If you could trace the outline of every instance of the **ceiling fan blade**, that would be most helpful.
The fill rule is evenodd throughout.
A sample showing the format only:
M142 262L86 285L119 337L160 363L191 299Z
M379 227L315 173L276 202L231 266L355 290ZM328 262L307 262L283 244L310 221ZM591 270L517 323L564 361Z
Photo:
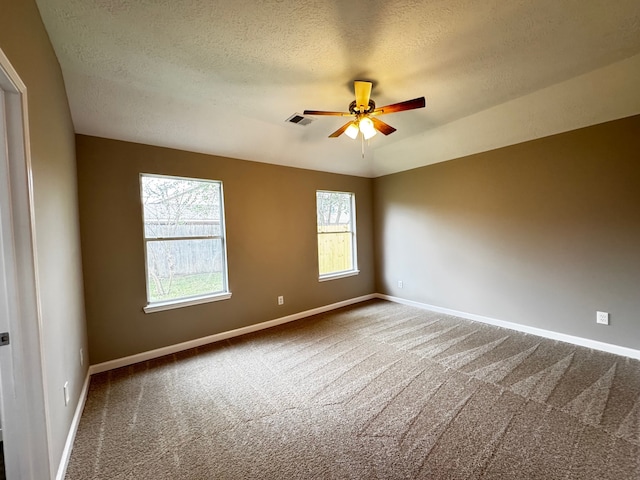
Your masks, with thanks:
M369 103L372 86L372 82L362 81L354 81L354 86L356 102L356 107L358 111L363 112L369 108Z
M349 112L342 112L326 111L308 110L304 110L303 114L306 115L313 115L334 116L350 116L353 115Z
M334 138L338 137L343 134L346 130L353 122L348 122L330 135L329 134L329 138Z
M420 97L415 99L409 100L386 106L377 108L370 114L374 115L379 115L397 112L425 107L426 104L425 97Z
M374 117L370 117L373 123L375 129L384 134L384 135L388 135L396 131L397 130L393 127L378 119Z

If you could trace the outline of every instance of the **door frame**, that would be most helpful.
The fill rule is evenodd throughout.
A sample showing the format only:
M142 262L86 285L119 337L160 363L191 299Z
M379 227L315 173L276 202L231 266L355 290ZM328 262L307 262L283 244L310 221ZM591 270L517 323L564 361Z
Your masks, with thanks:
M33 480L52 478L50 445L49 410L45 393L46 387L42 335L43 330L38 281L34 213L32 173L26 87L0 48L0 89L4 94L6 146L0 154L0 161L4 162L3 171L7 172L8 194L10 205L2 205L0 247L4 253L4 279L9 316L8 321L11 344L0 348L2 390L0 399L3 416L3 430L6 472L8 480L28 479Z

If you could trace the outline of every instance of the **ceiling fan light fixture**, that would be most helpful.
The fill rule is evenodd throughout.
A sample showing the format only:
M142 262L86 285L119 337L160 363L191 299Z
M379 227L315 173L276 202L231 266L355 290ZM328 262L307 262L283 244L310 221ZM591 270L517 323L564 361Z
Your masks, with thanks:
M345 134L349 136L351 138L355 140L359 132L359 129L356 123L357 122L351 122L345 131Z
M375 103L370 97L373 84L369 81L356 81L354 84L355 95L356 99L349 104L348 112L313 110L304 110L303 115L313 115L349 117L355 117L355 119L342 125L339 129L328 136L335 139L345 133L352 139L356 139L359 132L362 132L362 138L368 140L380 132L386 136L397 130L376 117L380 115L426 107L425 96L377 108Z
M366 140L368 140L373 137L377 133L372 120L367 117L363 117L359 122L359 128L363 135Z

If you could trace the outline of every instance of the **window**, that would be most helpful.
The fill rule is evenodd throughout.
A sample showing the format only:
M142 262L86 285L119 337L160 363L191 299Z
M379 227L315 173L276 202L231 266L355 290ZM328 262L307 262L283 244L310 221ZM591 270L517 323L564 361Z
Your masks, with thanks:
M319 275L321 281L357 274L356 232L355 225L355 195L350 193L327 191L316 191L317 207L317 224Z
M222 182L214 181L141 174L141 192L143 211L148 304L144 310L149 312L229 298L231 294L228 290Z

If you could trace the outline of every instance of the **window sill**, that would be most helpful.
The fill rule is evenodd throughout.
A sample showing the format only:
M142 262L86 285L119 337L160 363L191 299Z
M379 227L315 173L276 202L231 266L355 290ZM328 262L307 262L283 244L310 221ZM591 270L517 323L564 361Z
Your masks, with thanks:
M359 274L359 270L349 270L351 271L340 272L332 274L327 274L319 277L319 282L322 282L337 279L349 277L358 275Z
M196 305L229 299L232 295L231 292L225 292L216 294L194 297L186 299L152 303L142 308L145 313L151 313Z

